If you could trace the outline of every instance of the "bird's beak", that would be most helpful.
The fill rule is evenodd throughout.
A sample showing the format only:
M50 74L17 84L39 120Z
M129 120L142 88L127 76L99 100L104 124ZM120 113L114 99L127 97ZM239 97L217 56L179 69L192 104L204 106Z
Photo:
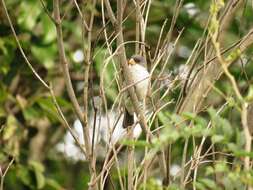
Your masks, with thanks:
M128 62L129 65L133 65L136 64L136 63L132 57Z

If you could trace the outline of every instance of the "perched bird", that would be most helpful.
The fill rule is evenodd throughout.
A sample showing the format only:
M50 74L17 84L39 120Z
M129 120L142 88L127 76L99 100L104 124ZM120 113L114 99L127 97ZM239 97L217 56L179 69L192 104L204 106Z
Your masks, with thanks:
M147 65L146 61L144 57L140 55L134 55L129 59L128 63L129 69L131 76L130 76L135 88L135 90L138 100L145 109L144 100L148 93L150 85L149 84L149 79L150 75L147 69ZM131 102L128 97L125 103L125 110L123 123L123 127L125 128L129 126L134 124L134 114L133 105L131 105Z

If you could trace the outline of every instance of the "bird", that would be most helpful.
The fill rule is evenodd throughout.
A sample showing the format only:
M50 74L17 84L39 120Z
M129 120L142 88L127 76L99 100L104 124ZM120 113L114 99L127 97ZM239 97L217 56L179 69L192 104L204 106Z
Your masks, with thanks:
M136 94L139 102L145 110L145 101L144 101L149 91L150 87L150 83L149 81L150 75L147 69L147 63L144 57L140 55L133 55L128 61L128 65L131 81L133 82ZM133 125L135 121L134 120L134 110L128 95L127 101L126 99L125 104L125 110L123 122L123 128L127 128L129 126Z

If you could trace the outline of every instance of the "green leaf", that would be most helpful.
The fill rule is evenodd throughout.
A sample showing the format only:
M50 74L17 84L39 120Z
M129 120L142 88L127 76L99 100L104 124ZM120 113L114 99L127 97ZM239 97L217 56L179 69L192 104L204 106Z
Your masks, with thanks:
M57 51L56 44L53 44L45 47L43 46L35 46L35 45L31 47L31 51L34 56L38 61L40 63L48 69L53 68L53 67L55 63L55 59L54 61Z
M180 134L185 138L189 138L192 134L192 127L186 126L182 127L180 127L181 134L180 132Z
M253 158L253 152L252 151L250 152L245 151L241 150L242 151L235 151L234 154L235 156L240 157L244 157L249 156L247 157Z
M174 184L170 184L168 188L165 190L180 190L182 189L178 186L180 185Z
M36 24L36 21L38 17L42 10L42 9L40 6L38 1L34 0L29 0L31 1L21 1L21 3L19 7L20 12L17 20L18 20L18 24L23 27L23 28L28 30L32 30Z
M53 42L56 38L56 29L54 24L51 20L46 14L42 14L41 17L41 22L43 30L43 42L46 44Z
M215 172L227 172L228 171L228 167L227 167L226 163L219 163L215 164Z
M250 85L248 91L246 98L247 101L252 101L253 99L253 85Z
M207 124L206 120L201 117L198 116L194 113L186 112L185 111L182 115L187 119L191 120L192 122L193 120L196 125L200 125L202 127L206 127L207 125Z
M236 143L238 147L242 148L245 143L245 137L243 131L238 128L236 128L236 134L235 132L236 136Z
M235 107L236 106L236 102L234 98L232 97L228 97L227 100L229 107Z
M219 118L219 122L222 128L222 131L224 135L227 139L228 140L232 137L233 133L233 130L229 122L228 121L228 120L221 118Z
M234 152L240 149L237 145L238 144L232 143L228 143L227 146L229 150Z
M57 121L61 119L58 114L52 99L50 98L39 98L37 101L37 102L41 108L43 110L44 110L48 118L49 118L54 121Z
M63 28L71 33L76 39L80 39L81 41L82 37L82 32L81 27L77 27L78 23L79 24L81 23L73 22L73 20L69 21L66 19L64 19L62 23ZM82 44L85 46L87 46L87 43Z
M36 119L37 118L41 117L40 109L34 105L32 106L27 107L23 110L22 110L24 117L27 121Z
M203 184L199 182L195 182L195 185L198 190L206 190L206 188Z
M172 113L174 114L170 115L170 118L175 125L179 125L180 123L180 127L182 123L183 125L185 123L185 119L181 116L177 114Z
M228 62L231 62L237 59L241 54L241 50L238 48L234 50L224 59Z
M13 137L16 132L16 131L18 127L18 123L16 119L13 115L9 115L7 118L6 127L4 128L3 135L3 140L8 140Z
M30 160L32 161L29 161L29 165L35 170L39 172L44 172L45 168L44 170L44 166L39 162L35 161Z
M206 167L205 175L207 176L213 174L215 172L213 167L209 166Z
M58 103L60 107L64 107L66 109L72 109L72 104L68 101L62 97L56 97L57 103Z
M30 187L34 187L33 185L32 178L30 173L29 168L28 168L24 166L20 165L19 164L17 172L17 176L22 182L24 184Z
M168 125L168 124L170 121L168 117L168 112L159 112L158 115L159 121L163 123L161 124L167 125Z
M156 146L160 146L161 144L168 143L172 143L176 141L180 136L180 134L177 128L173 126L168 125L163 129L162 129L159 137L153 139L152 143Z
M45 176L43 175L44 169L43 165L41 163L34 161L30 161L29 163L35 174L36 181L37 185L37 188L40 189L44 187L45 185Z
M210 179L206 178L201 178L203 179L199 179L198 181L205 185L207 187L211 189L217 189L217 187L214 181Z
M212 142L214 143L218 143L224 141L224 136L220 135L213 135L211 138Z
M51 189L49 190L57 190L64 189L56 180L52 179L46 179L46 184L45 189L47 190Z
M205 126L201 125L197 125L193 126L191 131L191 135L195 137L202 137L205 130L206 129Z
M196 113L186 112L182 113L182 115L188 119L193 120L197 117Z
M4 86L1 82L0 84L0 106L1 104L1 103L5 102L7 100L8 96L8 92L6 88L6 86Z
M223 137L225 141L229 141L232 137L234 132L233 129L228 120L223 118L219 116L213 108L209 108L208 111L208 112L211 117L212 123L212 127L214 131L214 133L218 135L219 136L223 136ZM221 137L215 137L218 141L219 142L222 140Z

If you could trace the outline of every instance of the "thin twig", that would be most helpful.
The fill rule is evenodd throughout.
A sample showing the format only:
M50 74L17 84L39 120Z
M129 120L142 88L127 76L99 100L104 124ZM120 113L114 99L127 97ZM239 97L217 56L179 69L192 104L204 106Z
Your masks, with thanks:
M76 0L73 0L76 7L78 11L82 21L82 23L87 31L89 31L89 28L87 22L86 22L84 17L77 2Z
M47 8L45 3L44 0L39 0L45 12L54 24L55 22L55 20L52 15Z
M133 190L134 183L133 179L134 171L134 145L129 145L127 150L129 151L127 151L128 157L127 155L128 161L127 160L128 164L128 180L127 182L128 186L128 190ZM131 141L133 138L133 127L129 127L126 129L130 130L128 131L129 135L128 133L128 137Z
M182 157L181 170L181 172L180 185L183 190L185 186L184 187L185 172L184 166L186 161L187 153L189 139L188 137L185 141L184 146Z
M61 118L62 119L64 128L66 128L70 133L73 138L83 154L84 154L86 158L87 160L87 156L88 156L82 144L72 128L71 128L60 107L58 103L54 93L53 88L54 87L50 86L50 93L57 111Z
M135 32L135 37L136 41L140 41L140 26L141 20L140 13L141 15L140 11L141 13L140 6L140 0L136 0L136 6L135 4L136 8L136 23L135 21L136 26L134 27L136 27ZM137 42L135 45L135 54L139 54L139 45Z
M15 157L13 157L6 168L3 174L1 174L0 178L1 176L0 190L5 190L3 189L4 185L4 179L9 169L13 163L15 159L13 158Z
M221 75L222 74L222 70L221 65L218 64L217 60L215 60L210 63L208 67L205 68L205 70L199 73L189 89L187 94L182 103L178 112L180 113L185 112L191 112L195 111L197 112L201 107L203 100L204 99L203 94L207 95L209 91L209 86L207 83L207 81L213 82L217 80ZM224 41L222 40L226 34L228 26L230 25L236 11L240 6L240 5L243 0L238 0L236 1L228 1L229 4L232 4L230 11L227 11L227 9L224 9L222 14L220 15L224 15L220 18L224 24L220 27L219 31L219 35L218 41ZM213 54L213 49L210 43L208 43L208 56L209 58L213 57L214 53ZM252 44L253 40L250 40L249 43Z

